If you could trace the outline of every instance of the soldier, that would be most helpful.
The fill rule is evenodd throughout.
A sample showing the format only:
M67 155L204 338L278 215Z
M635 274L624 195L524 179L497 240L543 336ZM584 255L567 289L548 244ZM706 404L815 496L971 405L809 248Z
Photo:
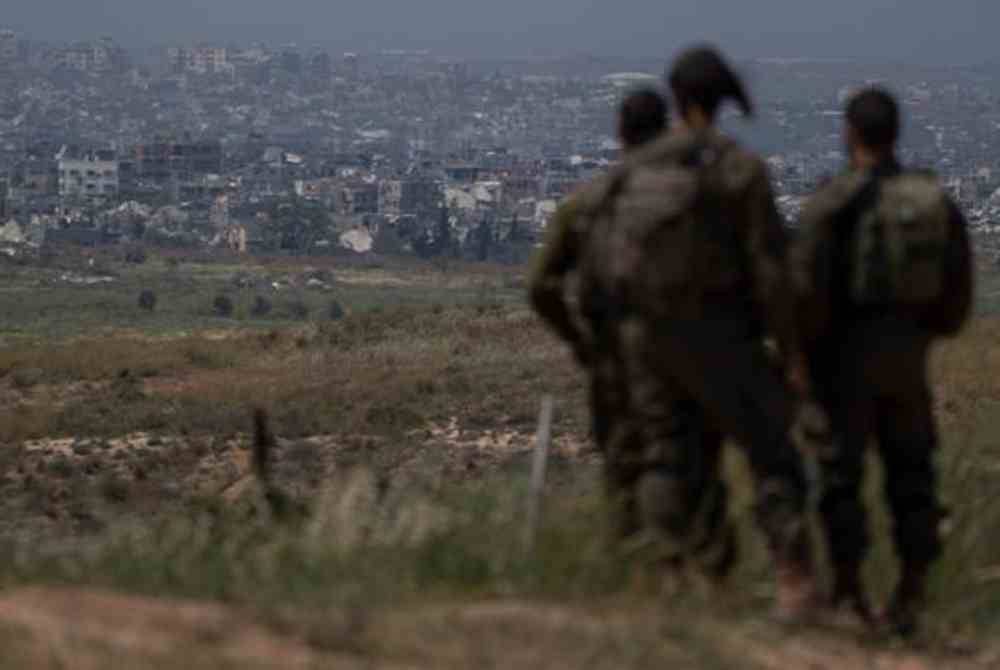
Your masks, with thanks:
M727 519L727 490L719 473L722 435L732 435L745 449L757 480L757 518L769 541L778 576L777 614L794 620L810 612L815 593L805 514L806 484L801 461L789 438L793 401L784 381L769 363L762 342L766 332L774 335L788 364L789 382L800 387L806 376L785 276L785 236L764 163L714 128L720 105L733 98L748 117L753 108L740 81L716 50L696 47L679 56L668 77L684 127L633 153L597 187L582 193L579 208L591 231L580 273L583 311L613 324L627 380L627 421L617 422L606 450L622 490L632 490L643 529L657 533L671 563L691 559L708 577L723 580L735 560L735 533Z
M531 284L531 301L537 312L556 333L571 346L578 362L586 368L589 376L589 398L594 438L600 451L605 452L612 424L622 413L621 371L612 341L602 341L602 333L596 332L599 325L575 311L571 279L578 267L587 232L579 216L580 194L573 194L561 204L549 226L547 241L534 269ZM622 103L619 116L618 133L624 152L628 154L662 134L668 126L668 109L665 99L654 90L641 89L629 94ZM627 536L637 529L627 502L621 514L616 514L613 523L616 533ZM610 494L614 499L622 497L609 478Z
M819 508L834 568L832 605L849 605L866 620L871 616L859 572L869 544L864 510L860 498L864 451L870 435L875 435L885 472L885 488L894 523L894 539L903 574L883 620L901 635L913 632L924 596L928 569L941 552L939 526L945 514L936 497L932 460L937 440L926 370L929 345L937 338L956 334L969 316L972 294L971 251L963 216L933 175L904 170L897 161L896 146L900 125L897 102L882 89L868 89L851 98L846 111L846 142L852 170L823 187L809 202L802 216L803 233L790 258L816 399L829 413L834 447L819 455L825 484Z

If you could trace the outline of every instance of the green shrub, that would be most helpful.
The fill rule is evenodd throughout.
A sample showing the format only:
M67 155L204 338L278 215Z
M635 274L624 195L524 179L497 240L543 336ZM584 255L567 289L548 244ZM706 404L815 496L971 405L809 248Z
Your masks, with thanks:
M220 294L213 300L213 311L216 316L223 318L231 318L235 310L235 305L233 299L224 294Z
M336 321L340 320L346 316L346 313L340 302L335 299L331 301L329 308L329 316L331 320Z
M145 289L139 294L138 305L140 309L151 312L154 311L157 303L157 298L155 293L149 289Z
M271 302L263 296L256 296L250 313L255 317L264 317L270 314L273 308Z
M125 260L127 263L138 264L142 264L146 262L148 258L147 252L141 247L135 247L127 251L125 255Z

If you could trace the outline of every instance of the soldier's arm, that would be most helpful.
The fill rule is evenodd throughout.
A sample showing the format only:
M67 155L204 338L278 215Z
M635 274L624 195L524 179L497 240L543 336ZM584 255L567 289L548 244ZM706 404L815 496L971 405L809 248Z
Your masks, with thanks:
M566 284L568 276L578 263L580 241L576 223L577 207L571 198L561 204L550 222L544 245L536 257L530 284L530 299L535 310L547 324L563 339L576 347L581 343L582 335L575 323L566 300Z
M974 266L970 239L965 218L958 207L952 202L950 208L952 212L948 253L945 260L945 285L942 297L930 316L932 329L944 336L955 335L967 321L972 310L973 302Z
M748 256L753 276L754 297L765 318L770 333L775 338L788 368L789 374L794 378L804 375L804 361L802 345L795 318L793 296L789 286L786 256L788 249L788 237L783 225L781 216L777 208L766 168L761 163L750 186L748 207L749 223L746 239ZM806 383L802 378L798 383Z

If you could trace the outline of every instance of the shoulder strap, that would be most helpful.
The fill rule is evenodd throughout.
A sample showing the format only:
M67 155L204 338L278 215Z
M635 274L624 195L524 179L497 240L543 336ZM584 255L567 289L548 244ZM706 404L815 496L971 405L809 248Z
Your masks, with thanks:
M853 238L859 218L877 202L884 177L874 174L869 176L858 190L836 214L835 223L837 233L845 239Z
M833 257L832 269L834 274L832 291L834 320L841 321L836 315L849 313L851 308L849 280L852 273L853 254L852 247L858 232L858 228L861 218L867 210L874 206L878 199L884 177L877 174L870 174L861 186L849 200L834 214Z

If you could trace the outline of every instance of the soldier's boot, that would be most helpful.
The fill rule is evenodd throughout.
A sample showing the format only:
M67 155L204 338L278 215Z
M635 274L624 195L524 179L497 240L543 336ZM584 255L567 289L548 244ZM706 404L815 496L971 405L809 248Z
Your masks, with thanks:
M687 588L687 576L685 572L683 559L679 557L669 557L658 560L641 561L634 568L630 577L629 587L632 593L639 596L654 596L668 599L676 597Z
M831 609L835 611L847 608L864 623L871 626L876 624L876 618L865 590L861 579L860 566L858 562L851 561L834 567L834 581L828 604Z
M768 484L758 495L759 499L756 508L758 522L767 537L775 573L775 602L771 612L771 619L785 624L812 624L824 609L816 574L812 545L804 509L804 494L781 485Z
M723 608L730 602L729 579L738 559L738 543L730 526L720 530L720 536L712 539L712 545L696 549L692 561L694 569L691 574L694 589L701 599Z
M684 483L666 469L652 467L642 472L635 483L633 503L636 522L639 528L627 545L629 552L645 567L645 571L664 583L661 591L676 590L685 580L685 550L683 533L685 529L678 526L686 519L685 510Z
M781 623L795 625L813 623L825 608L821 597L809 539L804 524L780 543L772 542L772 553L774 562L776 584L775 601L771 617Z
M606 540L611 550L616 551L634 541L641 528L635 496L635 477L618 463L612 463L609 458L605 464L604 481L608 526Z
M723 536L707 555L705 554L699 557L699 564L702 572L714 586L721 587L725 585L735 566L739 555L738 543L734 530L730 527L726 527Z
M822 610L814 571L810 563L791 560L777 560L775 565L776 575L776 599L772 614L773 619L785 624L808 624L815 620Z
M913 636L918 630L919 620L926 603L926 586L929 566L925 564L905 565L902 576L889 605L879 618L879 625L888 633L905 637Z
M739 546L735 529L728 519L728 492L724 483L717 481L707 487L701 502L693 549L694 558L700 573L710 587L717 590L725 587L729 577L738 560Z
M637 535L641 529L636 516L634 500L626 494L621 495L608 501L608 541L614 548L629 544Z

